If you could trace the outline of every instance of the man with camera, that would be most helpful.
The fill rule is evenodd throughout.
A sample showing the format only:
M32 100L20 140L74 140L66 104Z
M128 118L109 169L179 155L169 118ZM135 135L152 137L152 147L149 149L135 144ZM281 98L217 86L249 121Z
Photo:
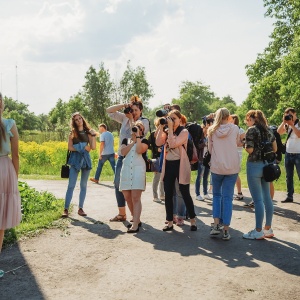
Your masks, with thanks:
M296 115L296 112L294 108L287 108L284 113L282 122L276 131L281 135L287 133L288 135L286 143L285 162L286 173L287 191L287 198L280 202L284 203L293 202L294 186L294 182L293 178L294 174L294 168L295 166L300 181L300 129L299 120Z

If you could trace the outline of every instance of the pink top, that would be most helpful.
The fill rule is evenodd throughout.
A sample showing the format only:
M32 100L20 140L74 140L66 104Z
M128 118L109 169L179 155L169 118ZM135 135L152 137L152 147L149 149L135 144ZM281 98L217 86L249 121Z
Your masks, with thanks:
M191 176L191 168L189 160L186 152L188 136L188 131L187 129L183 129L178 136L173 133L174 132L169 132L168 137L165 133L160 136L158 134L156 138L157 145L161 145L165 144L164 151L164 162L163 160L161 179L163 182L165 172L166 152L166 145L165 143L167 142L170 148L179 148L180 158L179 179L179 183L182 184L190 184Z
M239 173L240 169L240 160L237 145L239 142L239 129L237 125L230 123L222 124L213 134L213 135L208 137L208 149L211 154L211 172L222 175L227 175Z

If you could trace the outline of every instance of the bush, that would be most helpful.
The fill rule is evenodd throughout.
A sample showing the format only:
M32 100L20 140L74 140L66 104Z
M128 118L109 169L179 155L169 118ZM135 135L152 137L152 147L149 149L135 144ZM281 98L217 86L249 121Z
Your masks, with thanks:
M38 192L33 188L29 187L27 183L23 182L19 182L19 189L21 198L22 220L20 224L14 228L5 231L4 241L4 245L10 244L16 241L20 236L25 235L25 236L35 234L41 229L52 227L53 221L58 219L64 207L64 202L62 199L58 199L52 194L48 192Z

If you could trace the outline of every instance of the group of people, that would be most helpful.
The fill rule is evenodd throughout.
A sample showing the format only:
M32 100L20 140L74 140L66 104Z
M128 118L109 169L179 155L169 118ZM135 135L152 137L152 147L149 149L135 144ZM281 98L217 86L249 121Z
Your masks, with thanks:
M147 150L151 149L153 153L153 158L159 158L161 163L160 170L154 174L153 183L153 194L155 202L165 201L166 216L165 225L162 231L170 231L174 229L174 224L183 225L183 213L178 213L179 208L178 199L182 199L180 206L184 208L184 213L190 220L190 231L197 231L196 217L193 200L190 194L191 169L186 149L189 136L188 130L184 126L187 122L186 118L180 111L180 107L169 106L163 122L155 121L155 131L146 138L150 128L150 121L142 115L143 107L142 101L137 96L133 96L128 103L114 105L106 109L111 119L121 124L119 142L118 159L114 167L113 137L111 133L107 134L106 124L100 124L99 129L101 133L99 162L95 177L91 181L98 183L104 161L109 160L115 173L114 180L115 191L118 207L118 214L109 220L113 222L122 222L127 220L126 202L131 215L127 233L136 233L142 225L141 220L141 213L142 209L141 196L146 187L146 167L145 163ZM243 200L239 173L241 165L242 151L246 151L248 155L247 162L247 180L249 188L255 207L255 228L242 236L247 239L260 239L273 236L272 224L273 210L272 191L270 191L270 183L265 181L263 177L263 168L268 162L263 159L262 151L258 141L262 140L272 142L273 152L277 152L277 143L273 132L269 127L263 112L259 110L250 110L245 117L245 122L248 127L246 132L238 126L239 120L237 115L233 115L225 108L220 108L211 116L207 120L203 127L202 153L199 155L198 170L195 186L196 200L203 200L200 194L200 182L203 177L203 188L204 198L209 199L208 190L208 177L211 172L211 178L213 205L213 222L210 234L214 237L222 232L224 241L230 239L229 229L232 215L232 199ZM72 153L69 163L74 170L70 174L69 184L66 196L66 204L63 216L68 216L68 209L78 173L80 169L76 169L76 152L80 152L84 164L81 169L85 169L81 177L81 188L78 214L86 215L82 208L85 195L87 179L90 167L87 159L85 163L84 154L95 148L95 133L79 113L75 113L72 117L72 130L69 140L69 149ZM285 164L287 171L287 180L288 196L283 202L293 202L293 174L295 165L300 178L300 167L299 163L300 149L300 130L296 113L293 108L289 108L284 112L282 124L278 128L278 134L288 133ZM202 160L206 147L211 155L210 167L203 167ZM105 143L112 148L107 152L103 152ZM234 198L234 190L237 185L237 194ZM266 214L266 220L263 227L264 214ZM159 198L157 189L160 183Z
M129 103L113 105L106 110L111 119L121 124L119 135L118 157L115 163L114 139L104 123L99 125L100 137L100 146L98 166L95 176L89 179L98 184L104 162L108 160L114 173L114 184L118 210L118 214L109 220L113 222L127 221L126 202L131 216L127 233L137 233L142 225L141 220L142 205L141 196L146 187L146 167L145 163L147 150L151 149L154 157L160 160L160 170L155 172L153 180L153 194L155 202L165 201L166 216L162 231L172 231L175 225L183 225L185 215L190 219L190 231L197 231L196 217L193 200L190 191L191 167L187 152L189 133L185 126L187 122L178 105L169 106L162 123L159 118L155 120L155 129L147 139L150 128L150 121L142 115L143 105L140 97L132 96ZM270 128L262 111L258 110L250 110L245 117L245 122L248 127L245 133L239 126L239 118L235 115L231 115L227 108L220 108L211 116L205 120L199 155L197 175L195 184L196 200L204 200L200 193L200 183L203 179L203 198L210 199L208 188L209 174L211 173L210 183L212 187L213 208L212 213L214 221L210 233L212 237L222 234L223 240L230 240L229 230L232 216L232 205L235 184L238 192L235 199L239 200L243 199L240 180L238 175L241 167L242 150L247 152L247 182L255 207L255 228L242 236L247 239L261 239L274 236L272 227L274 187L263 179L263 168L268 162L264 160L259 141L267 141L271 143L273 152L278 152L278 146L273 132ZM0 251L3 243L4 230L18 225L21 220L21 204L17 181L19 165L18 144L18 132L14 119L3 119L4 102L0 93L0 194L3 195L0 200ZM70 172L68 185L65 198L65 205L62 217L69 217L69 208L78 176L81 171L78 215L83 216L87 215L83 209L89 176L92 166L90 151L95 149L97 133L78 111L71 115L68 144ZM287 133L285 160L287 191L287 197L282 202L293 202L294 188L294 171L295 167L300 180L300 125L294 108L287 108L283 115L282 121L277 130L280 135ZM203 166L202 161L207 149L211 155L210 167Z

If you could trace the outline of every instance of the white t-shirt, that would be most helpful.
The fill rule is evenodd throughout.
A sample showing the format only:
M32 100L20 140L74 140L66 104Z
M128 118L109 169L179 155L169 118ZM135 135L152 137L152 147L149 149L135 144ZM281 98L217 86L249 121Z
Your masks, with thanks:
M286 148L286 152L291 153L300 153L300 138L298 137L297 136L293 130L287 142ZM300 128L299 121L295 126L299 131ZM290 132L290 128L289 131L287 132Z

